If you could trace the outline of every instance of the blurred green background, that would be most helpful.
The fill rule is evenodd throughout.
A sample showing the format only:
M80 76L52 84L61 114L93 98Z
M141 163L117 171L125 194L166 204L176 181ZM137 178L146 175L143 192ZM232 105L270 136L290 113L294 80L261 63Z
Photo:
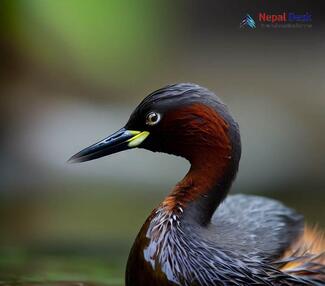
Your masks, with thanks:
M238 178L232 192L252 193L277 198L302 212L310 224L325 227L324 197L325 135L325 58L324 15L317 1L287 1L263 3L259 1L133 1L47 0L11 1L1 0L0 5L0 119L1 140L0 145L0 284L13 283L73 281L110 285L122 285L127 256L134 238L149 213L186 172L189 166L185 160L166 155L137 150L129 151L96 161L77 165L65 164L68 158L81 149L122 127L139 101L150 92L167 84L179 82L195 82L216 92L229 106L240 125L242 137L243 151ZM312 27L303 29L240 29L239 24L247 12L254 17L259 11L311 13L313 17Z

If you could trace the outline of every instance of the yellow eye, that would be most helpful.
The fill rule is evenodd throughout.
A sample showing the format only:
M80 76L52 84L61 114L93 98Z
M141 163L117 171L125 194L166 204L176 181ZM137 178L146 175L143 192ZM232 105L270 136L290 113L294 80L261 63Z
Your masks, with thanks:
M150 112L146 117L146 124L148 125L152 125L150 126L157 124L160 120L161 117L159 113L154 112Z

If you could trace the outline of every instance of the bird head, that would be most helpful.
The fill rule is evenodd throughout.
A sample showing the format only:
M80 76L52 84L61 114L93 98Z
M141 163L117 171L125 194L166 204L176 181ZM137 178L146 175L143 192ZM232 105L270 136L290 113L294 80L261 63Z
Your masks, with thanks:
M74 162L82 162L91 160L125 150L135 148L142 148L156 152L162 152L184 157L193 163L194 160L199 160L203 153L207 155L217 152L231 156L235 144L240 146L240 141L238 127L237 123L234 121L227 108L214 93L206 89L195 84L185 83L180 84L169 85L150 94L138 105L131 115L125 126L113 134L83 150L71 157L69 161Z

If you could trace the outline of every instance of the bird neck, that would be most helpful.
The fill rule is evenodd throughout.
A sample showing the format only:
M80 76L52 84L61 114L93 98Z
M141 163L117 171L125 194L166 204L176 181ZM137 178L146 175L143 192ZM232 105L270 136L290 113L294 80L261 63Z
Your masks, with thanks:
M205 148L196 152L197 156L190 158L191 167L186 176L176 185L168 196L164 200L162 205L167 212L176 213L183 218L188 219L201 225L208 225L215 210L226 196L238 169L239 158L236 145L235 147L230 143L217 148Z

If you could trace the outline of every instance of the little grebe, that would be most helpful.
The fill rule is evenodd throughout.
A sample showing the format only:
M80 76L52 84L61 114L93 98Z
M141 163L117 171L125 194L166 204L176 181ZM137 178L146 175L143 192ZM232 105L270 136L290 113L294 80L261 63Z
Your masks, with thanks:
M83 162L135 147L143 148L156 152L162 152L184 157L192 164L186 175L156 209L150 215L141 229L135 241L129 256L126 272L126 286L201 285L325 285L325 267L324 240L321 234L304 226L303 217L293 210L274 200L255 196L241 195L233 195L225 199L237 171L241 154L241 145L238 125L230 114L227 108L215 94L204 88L194 84L185 83L167 86L152 93L144 99L132 114L125 127L103 140L85 149L73 156L70 160L74 162Z

